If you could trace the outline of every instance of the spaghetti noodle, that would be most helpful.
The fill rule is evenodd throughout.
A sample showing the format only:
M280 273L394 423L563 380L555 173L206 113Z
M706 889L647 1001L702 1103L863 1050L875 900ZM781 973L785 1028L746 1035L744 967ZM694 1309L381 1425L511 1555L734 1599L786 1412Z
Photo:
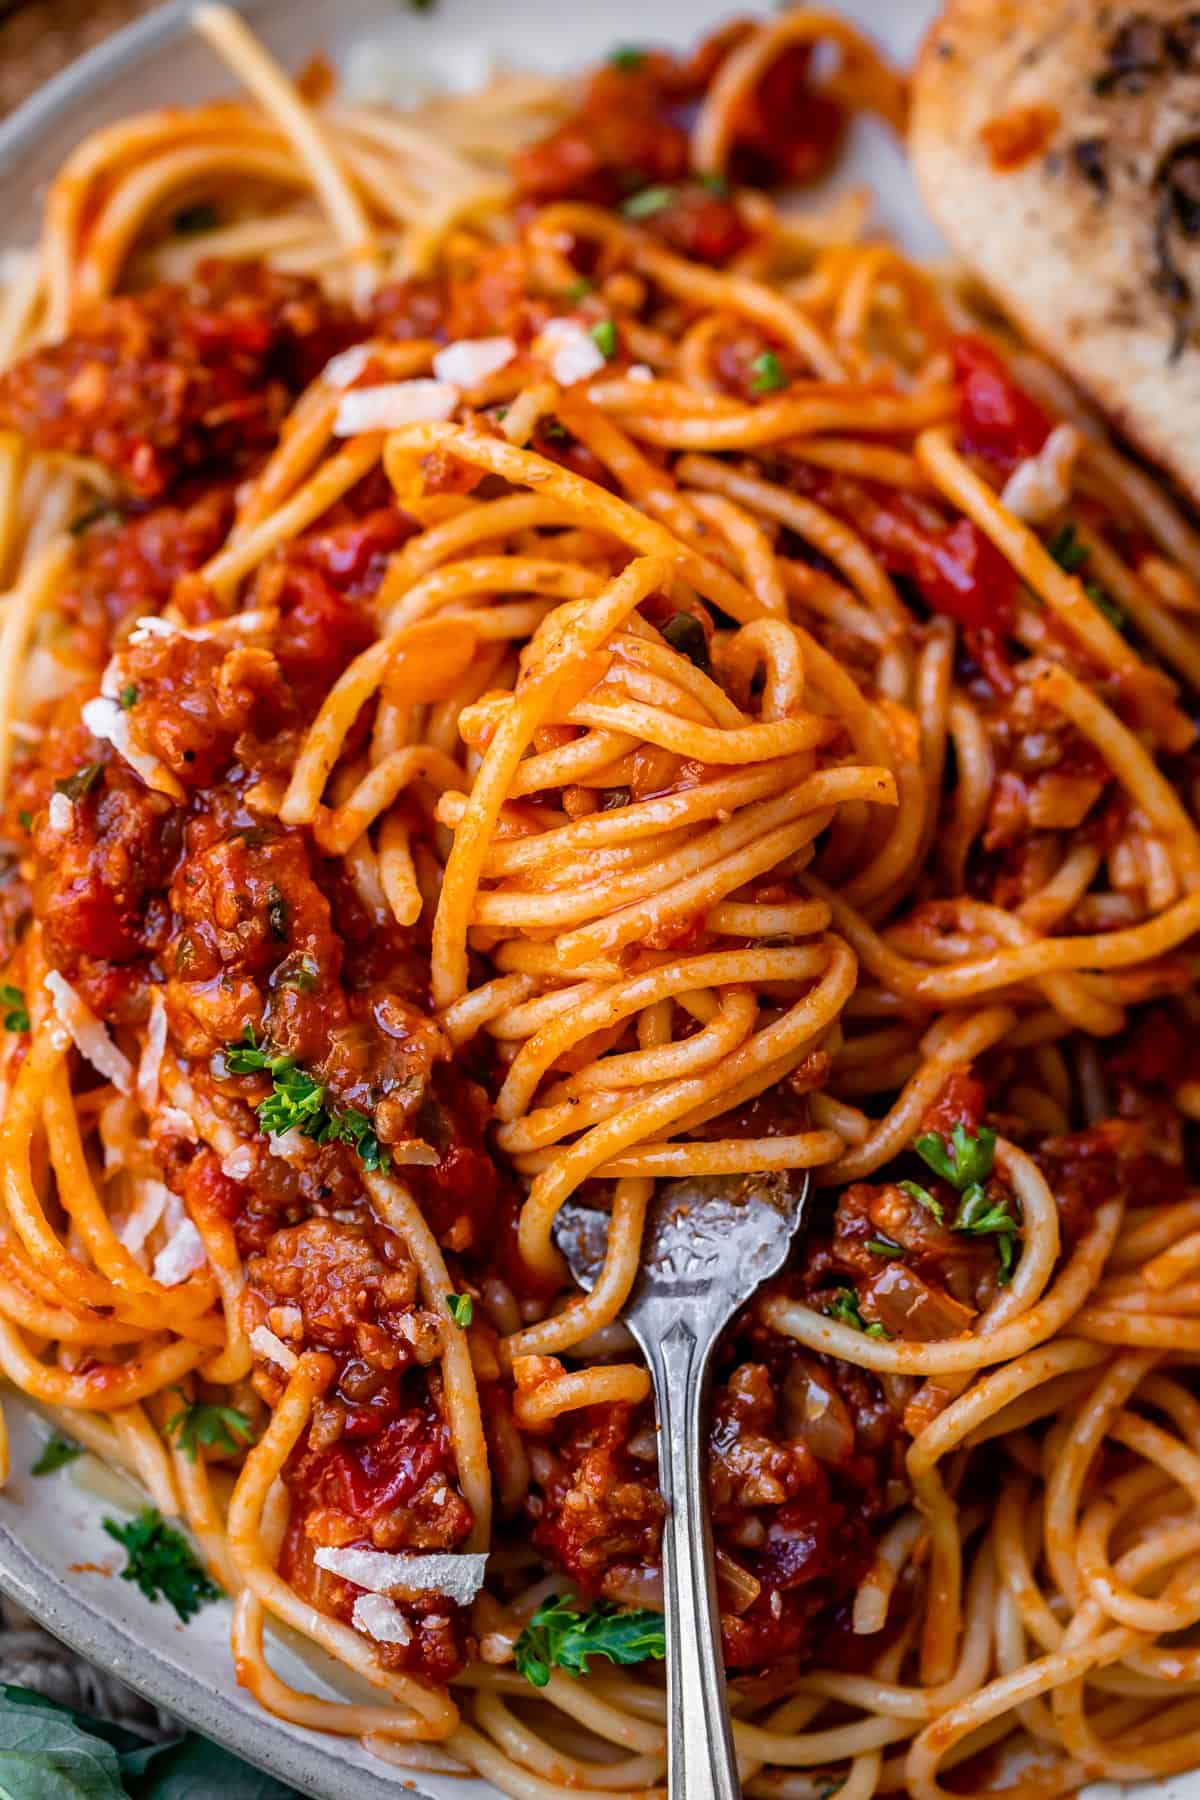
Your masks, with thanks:
M1200 884L1195 708L1200 538L1032 353L974 314L966 287L862 235L862 206L777 210L768 192L822 172L855 109L903 124L903 84L839 18L801 10L727 28L688 58L626 49L582 86L518 76L406 116L342 99L319 67L292 83L223 5L195 17L247 97L123 120L88 138L65 164L0 310L0 703L6 834L0 1360L6 1380L185 1523L233 1604L237 1675L279 1717L362 1741L402 1768L478 1773L512 1796L663 1794L665 1702L650 1657L598 1629L662 1605L650 1384L621 1325L654 1180L811 1170L821 1200L788 1269L736 1321L718 1358L708 1477L737 1748L747 1794L791 1800L992 1791L1048 1800L1097 1775L1150 1780L1200 1763L1200 1402L1200 1203L1191 1187ZM344 1701L299 1691L270 1666L269 1621L283 1621L367 1685ZM610 1211L608 1262L589 1295L571 1292L553 1235L570 1195ZM522 1650L556 1595L605 1668Z

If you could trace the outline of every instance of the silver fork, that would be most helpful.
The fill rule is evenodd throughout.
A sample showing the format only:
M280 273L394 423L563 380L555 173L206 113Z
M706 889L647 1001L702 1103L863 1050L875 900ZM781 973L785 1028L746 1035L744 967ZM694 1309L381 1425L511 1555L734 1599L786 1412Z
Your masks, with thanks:
M671 1800L737 1800L740 1793L720 1649L713 1548L705 1501L704 1404L711 1353L719 1333L760 1284L781 1267L803 1212L809 1185L808 1175L800 1173L701 1177L660 1184L648 1210L640 1273L622 1317L644 1352L652 1378L658 1415L660 1483L668 1511L662 1535L668 1700L668 1781ZM590 1290L604 1262L609 1215L570 1201L559 1212L554 1235L579 1285Z

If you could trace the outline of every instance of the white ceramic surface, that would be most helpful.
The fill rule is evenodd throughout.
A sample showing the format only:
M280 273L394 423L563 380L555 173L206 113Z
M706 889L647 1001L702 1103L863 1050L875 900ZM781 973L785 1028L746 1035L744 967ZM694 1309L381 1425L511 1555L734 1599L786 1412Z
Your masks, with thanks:
M495 1792L488 1784L389 1769L353 1745L292 1728L268 1717L234 1682L228 1642L228 1606L214 1604L184 1628L164 1602L153 1605L109 1571L122 1560L100 1520L137 1500L130 1489L97 1491L97 1466L91 1458L50 1478L32 1479L27 1472L47 1429L22 1403L5 1394L12 1435L13 1478L0 1495L0 1585L54 1633L193 1725L320 1800L392 1800L414 1791L433 1800L485 1800ZM399 100L426 85L470 88L497 62L559 70L577 67L620 43L688 43L739 7L731 0L606 0L588 7L558 0L443 0L427 13L387 0L250 0L245 9L270 46L294 68L315 50L330 51L359 87L394 87ZM228 87L228 77L187 28L187 4L176 0L71 67L0 127L0 209L7 244L32 241L47 179L78 138L108 120L158 103L195 101ZM902 157L884 130L867 121L859 126L834 188L867 182L876 190L878 217L912 251L937 250L937 239L916 201ZM897 57L908 60L936 7L936 0L842 0L842 11L867 27ZM276 1639L270 1653L281 1674L301 1686L336 1694L291 1644ZM1155 1787L1156 1800L1200 1800L1200 1778L1186 1777ZM1118 1791L1095 1789L1095 1800Z

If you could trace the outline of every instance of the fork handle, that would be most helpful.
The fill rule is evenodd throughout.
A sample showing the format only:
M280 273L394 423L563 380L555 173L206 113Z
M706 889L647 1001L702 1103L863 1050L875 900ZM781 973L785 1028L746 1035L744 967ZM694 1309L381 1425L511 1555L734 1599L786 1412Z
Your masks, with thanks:
M719 1652L719 1620L712 1541L705 1498L703 1402L713 1335L701 1341L687 1319L678 1315L659 1340L646 1345L655 1391L660 1427L660 1480L668 1511L663 1537L668 1713L668 1789L671 1800L738 1800L741 1792L733 1746L723 1667Z

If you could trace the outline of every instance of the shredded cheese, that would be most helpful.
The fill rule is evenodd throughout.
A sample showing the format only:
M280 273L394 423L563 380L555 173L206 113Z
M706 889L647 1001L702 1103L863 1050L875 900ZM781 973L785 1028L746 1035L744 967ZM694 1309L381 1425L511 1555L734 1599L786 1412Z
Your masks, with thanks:
M438 352L433 359L434 373L439 380L465 388L473 388L509 364L517 356L517 345L510 336L463 340L450 344Z
M379 1594L369 1593L357 1597L352 1612L352 1621L356 1628L379 1642L404 1645L411 1641L412 1633L411 1626L394 1603Z
M370 359L370 348L365 344L356 344L330 358L322 370L322 379L328 385L340 388L348 387L365 371Z
M369 1549L320 1547L314 1552L317 1565L373 1593L398 1592L404 1594L436 1593L464 1607L472 1602L482 1585L488 1553L387 1553Z
M253 1350L290 1373L295 1367L298 1359L293 1351L272 1331L264 1325L258 1325L249 1335L249 1342Z
M156 1107L159 1096L161 1066L167 1038L167 1016L161 989L155 988L150 1005L146 1042L139 1062L136 1081L137 1096L144 1110L149 1114Z
M74 806L69 796L56 790L50 797L48 809L48 821L51 829L56 833L65 835L71 830L74 822Z
M169 1191L160 1180L144 1179L136 1183L136 1196L133 1206L125 1213L112 1219L114 1233L125 1249L140 1260L149 1234L163 1217Z
M568 319L551 319L534 343L535 352L546 364L554 380L561 386L571 386L596 374L606 366L606 359L587 329L579 321Z
M156 757L133 742L128 714L115 699L100 695L87 702L81 710L81 720L93 736L110 742L150 788L176 800L185 798L183 789L172 773Z
M206 1264L206 1254L202 1240L196 1226L189 1218L177 1225L155 1258L152 1272L154 1279L162 1285L169 1287L180 1283Z
M1002 505L1030 525L1044 524L1069 502L1074 463L1082 447L1082 437L1076 426L1064 422L1053 429L1037 454L1023 461L1012 471L1000 496Z
M398 429L410 424L448 420L458 405L461 396L458 388L446 382L427 379L414 380L345 391L339 404L334 425L334 434L340 437L350 437L373 431Z
M128 1059L114 1043L101 1023L76 991L57 970L50 970L44 978L44 986L50 996L56 1015L85 1059L123 1094L129 1093L133 1086L133 1069Z

